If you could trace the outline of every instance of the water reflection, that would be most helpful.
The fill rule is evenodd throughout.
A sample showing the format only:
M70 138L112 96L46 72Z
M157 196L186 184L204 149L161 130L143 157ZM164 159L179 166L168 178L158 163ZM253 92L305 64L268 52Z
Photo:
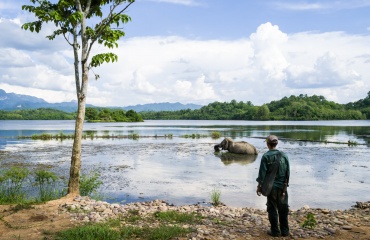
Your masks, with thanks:
M257 159L258 155L246 154L238 154L226 152L215 152L215 156L221 159L221 160L224 164L225 165L229 165L235 163L235 164L244 165L250 164L254 162Z

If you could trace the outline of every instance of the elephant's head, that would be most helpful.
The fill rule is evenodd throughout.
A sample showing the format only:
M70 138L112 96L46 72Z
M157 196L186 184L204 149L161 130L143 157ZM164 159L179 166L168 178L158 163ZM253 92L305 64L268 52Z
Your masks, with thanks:
M228 138L226 138L220 143L220 147L224 150L228 150L231 143L232 143L232 139Z

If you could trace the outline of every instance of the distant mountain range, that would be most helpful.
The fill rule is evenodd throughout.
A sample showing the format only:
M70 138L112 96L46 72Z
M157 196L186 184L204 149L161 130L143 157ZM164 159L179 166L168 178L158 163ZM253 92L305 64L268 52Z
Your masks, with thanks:
M66 102L56 103L49 103L44 100L43 99L31 96L12 93L6 93L4 90L0 89L0 110L12 111L13 110L27 109L48 108L57 109L66 112L73 112L77 111L77 101ZM137 112L148 111L175 111L185 109L192 109L190 110L198 109L202 107L202 105L191 104L171 103L165 102L167 103L155 103L122 107L106 107L109 108L121 108L125 110L133 110ZM97 107L90 104L86 104L87 107Z

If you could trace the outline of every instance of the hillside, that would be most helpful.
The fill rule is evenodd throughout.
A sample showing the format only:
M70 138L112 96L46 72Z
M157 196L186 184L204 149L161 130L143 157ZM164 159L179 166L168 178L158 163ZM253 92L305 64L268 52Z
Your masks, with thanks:
M353 104L339 104L325 99L325 97L316 95L310 96L302 94L298 96L285 97L280 100L271 102L260 106L255 106L250 102L237 102L235 99L230 102L214 102L195 110L166 111L154 112L141 112L142 117L145 119L162 120L161 119L186 120L351 120L370 119L370 94L365 98Z
M54 109L70 113L77 111L77 101L66 102L56 103L49 103L44 100L40 98L24 95L12 93L6 93L4 90L0 89L0 110L10 111L19 110L32 109L45 108ZM105 107L112 109L122 109L126 111L133 110L137 112L146 111L175 111L185 109L192 109L190 110L198 109L202 107L201 105L191 104L182 104L177 102L173 103L166 102L164 103L160 103L142 104L130 106L122 107L124 106ZM90 104L87 104L86 107L97 107Z

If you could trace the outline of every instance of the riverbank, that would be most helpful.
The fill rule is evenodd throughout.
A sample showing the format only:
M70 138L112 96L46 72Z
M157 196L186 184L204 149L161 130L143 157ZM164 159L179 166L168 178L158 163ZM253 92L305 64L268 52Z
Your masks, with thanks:
M155 226L159 224L150 217L158 211L163 212L174 211L182 213L194 213L200 216L200 220L190 224L184 224L179 227L192 230L187 236L179 239L192 239L196 240L205 239L270 239L266 232L269 227L266 210L250 208L239 208L227 206L207 206L195 205L173 206L163 201L157 200L148 202L124 204L110 204L106 202L98 201L85 197L79 197L74 199L62 199L39 205L32 206L32 208L16 211L9 206L1 206L0 239L52 239L55 232L67 229L87 223L103 222L111 218L120 218L121 224L137 226ZM313 209L305 206L297 210L291 210L289 217L291 235L284 239L370 239L370 202L357 203L355 207L345 210ZM311 228L305 228L301 225L306 222L308 214L312 214L316 222ZM134 212L137 216L137 221L128 221L127 215Z

